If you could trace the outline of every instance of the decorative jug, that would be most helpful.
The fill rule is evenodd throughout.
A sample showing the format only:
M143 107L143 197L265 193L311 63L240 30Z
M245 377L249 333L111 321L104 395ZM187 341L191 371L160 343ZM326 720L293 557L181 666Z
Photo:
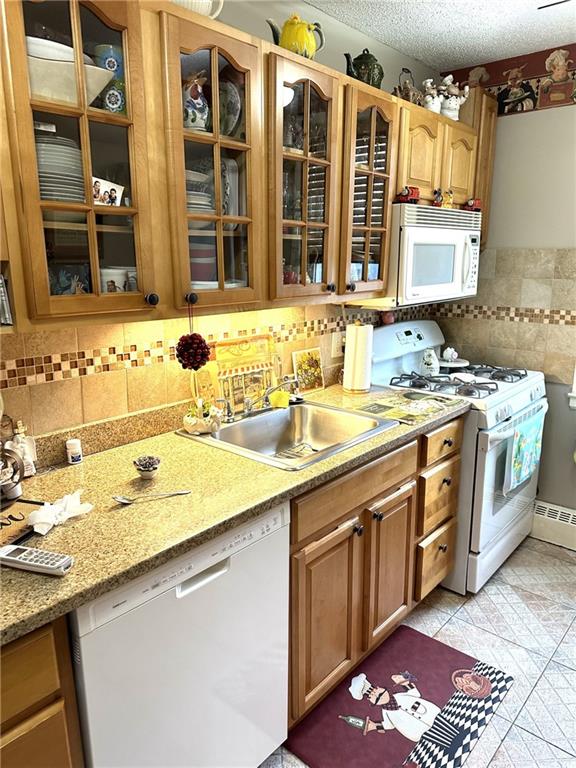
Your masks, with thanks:
M371 54L366 47L358 56L353 59L349 53L344 53L347 63L347 75L348 75L375 87L379 89L384 75L384 71L375 56Z
M297 14L293 14L290 18L286 20L281 30L275 22L271 18L266 20L271 29L273 37L274 43L288 50L310 59L314 58L316 53L321 51L325 46L325 38L319 22L309 23L302 20ZM314 33L318 34L319 42L318 46L316 40Z
M223 7L224 0L171 0L176 4L180 5L186 9L202 15L208 16L213 19L219 15ZM212 10L214 5L216 7Z
M429 375L433 376L438 375L440 368L440 364L438 358L434 349L428 348L423 353L420 365L420 373L423 375Z

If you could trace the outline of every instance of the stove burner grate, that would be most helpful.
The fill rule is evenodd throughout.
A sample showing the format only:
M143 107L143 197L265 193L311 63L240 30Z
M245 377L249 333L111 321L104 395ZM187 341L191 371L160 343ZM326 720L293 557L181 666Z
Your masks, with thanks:
M452 394L479 399L484 398L498 391L498 385L495 381L477 382L467 382L457 377L453 377L447 374L440 374L433 376L427 376L413 372L390 378L390 385L416 389L428 390L441 393Z
M501 381L511 383L518 381L527 377L528 373L526 369L518 369L501 367L484 364L473 365L473 364L461 369L461 372L465 372L473 375L490 379L494 381Z

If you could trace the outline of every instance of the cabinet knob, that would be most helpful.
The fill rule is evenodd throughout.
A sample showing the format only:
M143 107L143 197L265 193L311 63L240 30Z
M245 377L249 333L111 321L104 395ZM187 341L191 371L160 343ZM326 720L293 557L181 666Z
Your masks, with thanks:
M352 282L351 282L346 285L346 290L350 292L352 292L356 291L356 283Z
M449 476L448 478L444 477L442 481L442 485L450 486L452 482L452 480Z
M384 514L381 512L374 512L373 515L373 519L381 523L384 518Z
M155 293L150 293L145 295L144 299L147 304L151 306L155 306L159 304L160 299L159 295Z
M186 303L191 305L195 305L198 302L199 298L197 293L193 292L189 293L186 293L184 297Z
M353 532L357 534L359 537L363 535L364 531L364 526L362 525L357 525L353 527Z
M446 553L448 549L448 545L446 544L440 544L439 547L439 551Z
M453 445L453 440L452 438L449 438L445 439L443 444L449 447L452 447Z
M336 287L335 283L328 283L326 286L326 291L330 293L335 293L336 291Z

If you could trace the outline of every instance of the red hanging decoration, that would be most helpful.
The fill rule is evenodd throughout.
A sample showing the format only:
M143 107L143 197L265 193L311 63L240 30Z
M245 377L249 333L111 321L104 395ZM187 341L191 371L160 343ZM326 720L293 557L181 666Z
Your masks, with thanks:
M202 336L197 333L184 334L180 339L176 347L176 357L184 369L188 369L197 370L205 365L210 360L210 347Z
M202 367L209 361L211 352L209 345L201 335L193 332L192 323L192 307L189 302L188 307L189 323L190 333L180 337L176 347L176 357L184 369L190 369L196 371Z

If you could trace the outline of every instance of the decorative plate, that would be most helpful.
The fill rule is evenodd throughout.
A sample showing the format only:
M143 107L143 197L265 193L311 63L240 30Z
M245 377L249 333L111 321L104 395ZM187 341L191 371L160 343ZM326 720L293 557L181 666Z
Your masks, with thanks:
M219 85L220 111L220 134L228 136L232 135L238 124L242 109L242 103L240 93L235 84L229 81L221 81Z

